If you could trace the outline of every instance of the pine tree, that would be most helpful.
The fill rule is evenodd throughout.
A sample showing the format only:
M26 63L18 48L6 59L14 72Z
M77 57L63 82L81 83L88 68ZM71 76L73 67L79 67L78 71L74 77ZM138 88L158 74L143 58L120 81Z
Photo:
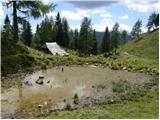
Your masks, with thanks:
M63 38L64 36L63 41L64 47L69 48L70 44L69 31L69 26L67 20L68 19L63 18L62 20L63 30Z
M138 20L133 27L131 33L133 38L137 37L138 39L140 35L142 30L141 29L142 25L142 21L140 20Z
M2 37L2 41L9 41L13 39L13 32L11 24L10 26L10 21L8 16L7 14L4 22L5 25L3 26Z
M77 50L78 48L78 40L79 34L78 33L78 29L75 29L74 34L74 49Z
M36 32L33 40L31 45L32 45L33 48L39 49L41 44L40 45L41 39L39 33L39 25L37 24L36 28Z
M127 41L126 42L127 31L125 30L123 30L121 35L123 42L124 45Z
M93 34L93 45L92 54L96 55L97 53L97 42L96 35L96 31L94 29Z
M74 38L74 33L72 29L69 31L69 47L70 49L74 49L74 39L73 36Z
M155 20L155 26L156 28L159 27L159 13L158 13Z
M110 37L108 27L106 27L105 32L103 37L102 46L102 52L105 53L103 52L108 52L110 49Z
M53 36L54 22L52 18L49 19L48 17L44 17L46 18L42 21L38 30L39 31L39 35L41 40L41 44L44 44L46 42L53 42L54 40L53 41Z
M24 43L25 44L29 46L31 45L32 40L32 36L31 27L30 23L26 21L27 22L23 22L23 29L22 33L21 38Z
M112 30L111 34L111 38L110 42L111 40L110 44L110 48L112 51L113 48L117 48L119 43L120 36L119 29L119 24L117 23L116 22Z
M59 12L58 13L56 17L55 27L56 33L56 40L57 44L62 46L63 48L65 46L64 42L63 38L64 40L64 38L63 34L64 36L63 32L64 34L63 27L61 19Z
M147 25L148 29L149 32L151 28L152 29L154 30L156 26L155 22L156 24L156 20L158 13L157 15L154 11L149 17Z
M92 35L93 31L91 27L91 20L89 18L85 17L82 22L80 32L79 38L78 45L79 50L83 53L88 54L90 53L93 45Z

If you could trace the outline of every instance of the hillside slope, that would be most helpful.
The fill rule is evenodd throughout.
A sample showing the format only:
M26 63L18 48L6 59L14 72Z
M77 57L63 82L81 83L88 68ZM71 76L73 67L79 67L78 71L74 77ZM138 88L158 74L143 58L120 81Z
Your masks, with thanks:
M134 55L140 57L152 59L158 59L159 43L159 30L158 30L148 33L143 34L139 39L135 39L129 42L120 48L121 51L126 52L129 54Z

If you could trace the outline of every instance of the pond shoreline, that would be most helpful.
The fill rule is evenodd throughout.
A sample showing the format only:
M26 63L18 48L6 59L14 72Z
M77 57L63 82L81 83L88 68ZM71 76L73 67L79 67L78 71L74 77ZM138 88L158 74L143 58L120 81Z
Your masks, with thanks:
M77 109L85 107L89 105L89 106L93 106L97 105L101 103L105 103L110 104L115 103L113 102L117 101L112 98L110 98L110 94L107 92L105 92L112 89L105 86L103 85L105 84L97 82L99 83L95 85L93 84L89 85L89 88L87 86L87 89L91 89L92 91L96 91L92 94L90 94L90 92L88 97L84 96L82 96L78 93L78 97L80 95L80 99L77 104L75 104L73 103L73 99L65 99L65 101L59 101L64 103L62 104L64 105L61 110L64 110L69 109L67 110L73 109ZM143 84L140 81L140 83L137 81L139 81L142 80L140 76L141 75L144 73L133 72L128 72L127 70L113 70L108 67L91 65L71 65L67 66L62 66L54 67L51 69L46 69L50 71L56 71L58 72L54 74L60 74L61 77L61 74L65 75L70 75L69 73L65 73L70 69L71 69L71 71L79 71L81 68L85 69L80 71L83 72L92 76L94 76L90 73L86 73L89 72L91 70L96 76L97 70L99 74L104 70L112 76L112 74L122 74L123 78L124 76L125 75L130 76L132 78L134 75L138 77L135 78L140 80L136 81L139 83L136 84ZM59 109L60 108L57 108L54 110L54 108L49 108L44 105L42 105L42 108L41 108L45 115L46 114L48 114ZM44 104L47 104L47 106L50 104L52 104L52 102L50 103L44 100L43 99ZM27 76L29 76L38 72L38 70L33 73L31 73ZM16 86L20 84L21 87L21 82L17 84L16 85L17 80L17 78L15 82L14 80ZM15 114L16 116L14 117L19 116L19 111L17 114L16 112ZM79 72L73 75L77 77L78 73L80 76ZM47 84L48 79L44 76L47 80L45 83ZM120 79L117 75L117 78L113 78L113 79L117 80L118 77ZM34 81L32 81L32 85L34 83L35 85ZM82 85L82 88L78 88L80 89L84 89ZM41 104L37 105L35 106L41 106ZM64 71L60 71L62 70L63 67L64 69ZM19 81L23 80L22 79L21 77ZM40 70L42 71L46 71L46 70ZM45 108L43 111L43 107L45 107ZM68 105L68 108L65 107ZM73 68L76 70L72 70ZM147 79L150 79L147 77L146 75ZM66 84L66 85L68 84L64 83L62 84ZM98 81L98 78L94 78L97 79ZM112 73L109 72L113 71L112 72ZM39 75L39 74L40 73L36 74ZM16 73L15 77L17 75ZM25 89L27 87L26 85ZM66 88L65 92L67 90ZM63 100L63 99L64 98L60 99ZM39 113L42 114L44 114L43 113ZM85 70L86 72L83 71ZM5 91L7 90L2 90ZM127 74L129 73L129 75ZM103 81L102 79L101 81ZM96 99L95 97L96 95ZM35 116L37 116L36 114ZM89 80L90 82L90 79ZM133 82L134 84L134 81Z

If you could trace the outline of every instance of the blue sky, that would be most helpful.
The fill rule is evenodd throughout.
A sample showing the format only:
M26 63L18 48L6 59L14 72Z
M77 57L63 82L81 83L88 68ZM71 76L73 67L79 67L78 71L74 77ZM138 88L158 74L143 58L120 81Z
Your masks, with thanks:
M143 24L143 25L142 29L144 33L147 29L144 27L146 26L149 15L154 11L159 11L158 8L158 0L98 0L100 1L92 0L87 0L89 1L81 0L76 0L78 1L70 0L53 0L55 1L49 0L45 0L44 3L47 4L50 2L57 4L56 9L52 12L47 14L48 18L52 16L55 20L56 13L60 11L61 17L66 17L68 21L70 28L73 29L80 28L81 23L84 17L88 17L91 18L92 22L92 27L98 31L104 31L107 25L109 28L110 31L117 21L120 25L120 29L122 30L126 29L129 33L131 31L132 27L138 19L142 20ZM1 3L0 5L0 21L1 19L0 26L1 24L2 26L5 15L6 14L12 15L11 14L11 10L7 10L3 6L3 10ZM30 17L30 22L32 26L32 31L35 32L36 26L38 24L45 18L43 16L42 18L35 20L31 18ZM11 15L10 19L12 19Z

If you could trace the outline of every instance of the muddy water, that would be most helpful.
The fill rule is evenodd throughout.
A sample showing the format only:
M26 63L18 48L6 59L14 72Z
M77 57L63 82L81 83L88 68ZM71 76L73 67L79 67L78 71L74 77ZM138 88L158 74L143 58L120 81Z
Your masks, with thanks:
M57 108L64 107L65 103L64 101L69 101L73 100L73 97L76 92L80 98L94 96L95 92L97 92L96 90L96 86L100 85L104 85L106 86L105 93L107 92L109 95L112 91L111 89L112 85L112 81L125 80L126 80L134 84L141 84L145 81L150 80L151 76L140 73L131 72L123 71L114 71L108 68L97 67L93 66L69 66L71 67L63 66L59 66L61 67L56 67L51 69L38 71L31 74L25 75L24 77L20 77L12 78L11 79L16 81L20 81L17 85L17 86L10 88L4 91L1 95L1 103L2 107L1 112L2 118L34 118L35 116L49 112L49 110ZM44 76L43 81L43 85L36 84L35 82L39 77L40 76Z

